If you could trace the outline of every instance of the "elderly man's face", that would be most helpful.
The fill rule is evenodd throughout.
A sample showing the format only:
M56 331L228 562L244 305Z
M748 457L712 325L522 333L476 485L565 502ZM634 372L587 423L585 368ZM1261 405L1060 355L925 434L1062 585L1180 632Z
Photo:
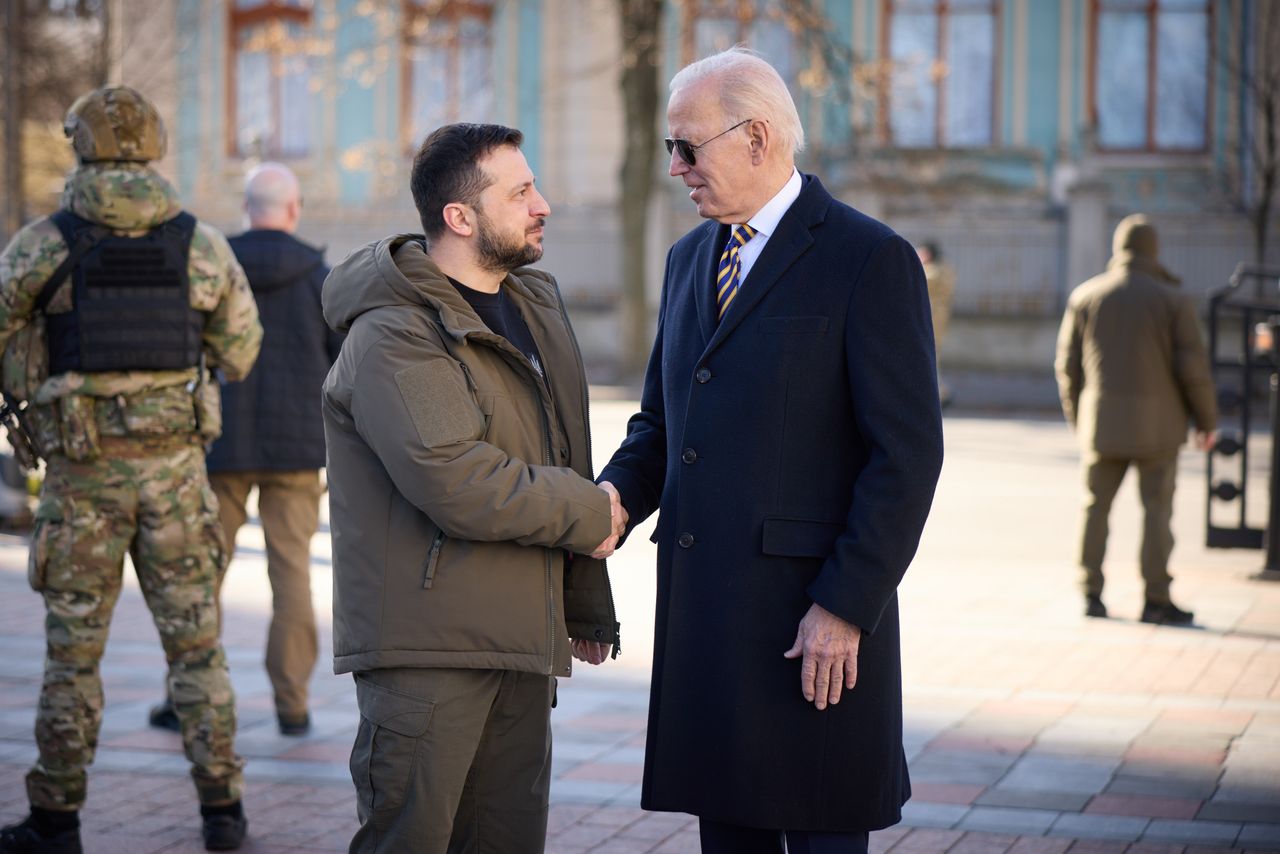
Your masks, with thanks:
M725 116L720 102L718 82L710 79L672 92L667 111L669 136L674 139L684 139L697 146L694 165L687 164L677 148L670 155L669 174L682 180L690 190L689 194L701 216L725 223L743 223L756 211L748 209L754 194L752 184L755 177L751 169L750 139L745 125L715 138L735 123L757 116Z

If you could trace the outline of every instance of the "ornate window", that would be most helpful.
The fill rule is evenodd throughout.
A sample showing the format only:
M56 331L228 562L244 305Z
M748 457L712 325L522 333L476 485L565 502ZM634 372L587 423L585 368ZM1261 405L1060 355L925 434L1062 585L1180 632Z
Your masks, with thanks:
M401 125L405 149L411 151L434 129L445 124L461 121L493 122L494 118L493 43L492 35L494 0L405 0L401 81Z
M310 38L312 12L310 0L235 0L231 5L228 31L229 51L227 99L228 105L227 144L231 155L289 158L307 154L311 148L315 99Z
M883 0L884 20L882 54L890 64L889 85L881 90L881 123L888 141L903 147L961 147L988 146L996 143L996 89L1000 0Z
M1203 150L1206 145L1208 119L1211 21L1209 0L1093 0L1094 28L1091 49L1090 116L1101 148L1117 150Z
M780 74L794 93L796 72L796 40L789 26L785 12L776 1L762 0L686 0L682 5L682 66L740 43L760 53Z

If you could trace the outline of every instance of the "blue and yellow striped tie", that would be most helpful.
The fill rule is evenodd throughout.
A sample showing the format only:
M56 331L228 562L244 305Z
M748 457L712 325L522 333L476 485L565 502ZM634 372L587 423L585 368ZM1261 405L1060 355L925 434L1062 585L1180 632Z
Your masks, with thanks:
M736 296L740 285L742 265L739 254L740 248L758 233L750 225L744 224L735 226L719 261L717 281L717 295L718 319L722 319L729 306Z

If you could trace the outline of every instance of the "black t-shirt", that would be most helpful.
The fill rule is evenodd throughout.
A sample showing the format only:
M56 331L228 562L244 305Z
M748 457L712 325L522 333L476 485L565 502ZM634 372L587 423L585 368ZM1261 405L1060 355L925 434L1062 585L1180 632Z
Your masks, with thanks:
M507 297L505 287L500 287L497 293L490 294L473 289L450 277L450 282L492 332L503 337L518 350L523 353L540 376L546 379L544 369L534 340L525 322L513 302Z

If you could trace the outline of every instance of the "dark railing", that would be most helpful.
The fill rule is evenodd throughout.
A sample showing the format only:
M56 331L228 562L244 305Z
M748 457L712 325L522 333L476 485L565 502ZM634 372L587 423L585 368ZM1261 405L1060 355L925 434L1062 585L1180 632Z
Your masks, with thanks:
M1280 525L1276 524L1280 506L1275 497L1280 486L1280 447L1275 440L1280 430L1280 402L1275 387L1280 344L1280 270L1240 265L1236 268L1227 285L1209 294L1209 347L1212 371L1218 392L1220 416L1219 440L1207 459L1206 545L1211 548L1267 548L1269 568L1273 557L1280 561ZM1270 391L1270 416L1268 428L1272 438L1269 507L1270 530L1278 535L1269 539L1267 530L1248 526L1249 436L1256 412L1261 409L1266 388ZM1214 501L1227 505L1237 501L1238 523L1233 527L1214 525ZM1262 324L1271 330L1271 345L1259 350L1256 329ZM1230 423L1237 425L1234 430L1225 426Z

